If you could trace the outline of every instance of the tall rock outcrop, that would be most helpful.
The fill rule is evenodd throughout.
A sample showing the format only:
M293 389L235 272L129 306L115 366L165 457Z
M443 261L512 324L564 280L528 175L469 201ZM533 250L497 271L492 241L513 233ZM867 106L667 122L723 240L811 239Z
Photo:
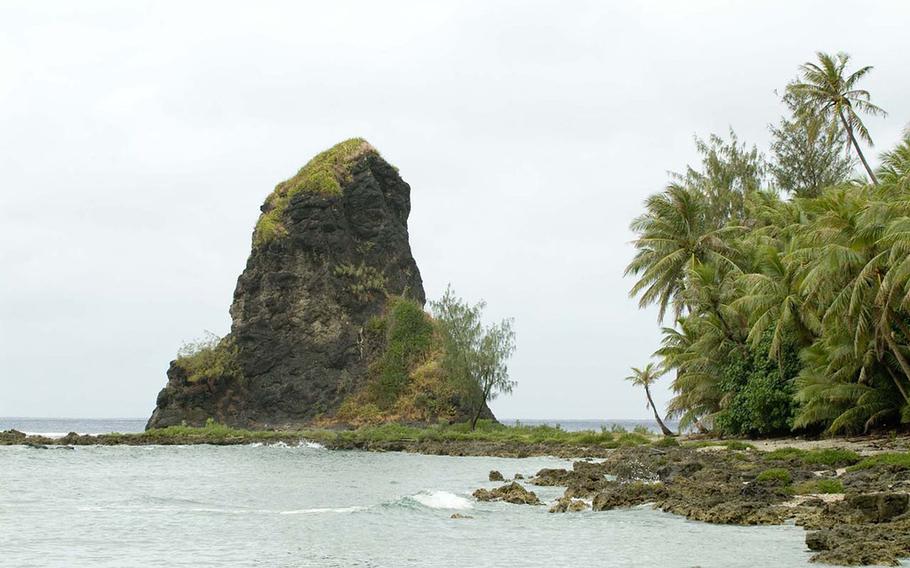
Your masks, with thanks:
M409 246L407 221L410 211L410 187L373 147L361 139L351 139L315 157L293 177L279 184L263 204L254 234L251 254L238 280L231 309L232 325L230 334L220 342L186 354L171 363L167 385L160 393L148 428L179 424L200 425L210 418L230 425L257 428L296 426L335 415L344 401L367 386L385 347L385 337L371 338L370 332L382 334L390 303L401 297L422 308L425 298L421 276ZM456 394L449 401L457 405Z

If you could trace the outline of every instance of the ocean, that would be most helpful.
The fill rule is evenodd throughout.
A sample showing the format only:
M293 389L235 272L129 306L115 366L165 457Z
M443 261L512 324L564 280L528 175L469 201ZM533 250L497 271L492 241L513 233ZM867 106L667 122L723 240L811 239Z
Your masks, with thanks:
M528 477L542 467L571 467L570 462L554 458L457 457L327 450L315 444L257 446L180 446L176 447L82 446L71 449L34 449L21 446L0 447L0 567L223 567L232 566L299 567L641 567L792 567L809 565L803 530L795 526L735 527L693 522L645 507L605 512L551 514L543 507L477 502L470 496L475 488L497 486L486 479L492 468L510 477L519 472ZM0 428L49 433L142 430L144 420L91 421L0 419ZM547 503L561 495L561 488L531 487ZM471 518L453 519L454 512Z

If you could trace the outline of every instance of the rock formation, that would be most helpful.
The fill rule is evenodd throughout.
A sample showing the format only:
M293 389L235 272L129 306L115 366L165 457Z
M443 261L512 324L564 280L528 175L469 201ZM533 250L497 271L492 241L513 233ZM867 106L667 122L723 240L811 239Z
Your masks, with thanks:
M148 428L179 424L200 425L210 419L234 426L254 428L282 428L332 420L342 403L363 391L378 372L392 376L387 369L378 369L387 345L389 311L398 301L422 308L426 301L421 276L409 246L407 221L410 211L410 187L373 147L361 139L351 139L316 156L293 177L279 184L266 200L255 229L251 254L237 284L231 309L232 325L230 334L219 342L183 355L169 365L167 386L160 392ZM392 400L370 408L374 412L398 413ZM425 364L431 355L426 346L409 362ZM457 414L458 394L448 390L448 401ZM395 396L409 385L397 384ZM417 317L433 322L420 309ZM407 383L411 365L400 382Z

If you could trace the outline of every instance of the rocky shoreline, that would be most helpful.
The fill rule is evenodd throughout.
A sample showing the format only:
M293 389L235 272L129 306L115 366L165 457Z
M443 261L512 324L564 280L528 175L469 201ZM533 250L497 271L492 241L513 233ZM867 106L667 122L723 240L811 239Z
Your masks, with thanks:
M910 464L907 453L880 454L866 458L840 447L809 451L786 446L767 453L749 447L699 446L646 446L616 449L604 460L585 459L574 463L572 469L543 469L526 482L531 485L566 487L563 496L550 506L550 513L606 510L639 506L649 506L693 520L717 524L756 525L781 524L791 522L806 529L806 546L813 551L812 562L837 565L897 565L910 554ZM514 481L493 490L480 489L473 495L480 500L499 500L519 504L541 504L535 495Z
M0 445L25 445L36 449L67 448L88 445L226 445L318 442L330 450L399 451L437 455L518 457L549 456L576 459L571 469L544 469L528 479L505 479L500 472L490 472L489 481L503 481L502 487L478 489L473 496L479 500L498 500L515 504L548 505L551 513L569 513L587 510L602 511L626 507L649 506L693 520L721 524L750 525L781 524L791 522L806 529L806 546L814 552L812 561L838 565L899 565L900 559L910 556L910 454L906 451L910 438L890 437L816 441L784 440L758 442L754 445L737 441L679 441L671 438L655 438L649 443L614 448L556 442L531 443L511 440L479 440L357 439L342 432L324 431L291 432L213 431L189 429L182 431L89 435L71 434L58 438L30 435L13 430L0 432ZM555 503L542 503L530 486L564 486L564 494Z
M570 459L582 456L596 458L606 458L613 450L602 446L570 444L555 442L532 443L512 441L466 440L417 440L409 439L387 440L367 440L346 438L331 431L285 432L278 431L258 432L244 432L233 435L207 434L203 431L180 434L159 435L152 431L140 433L80 434L72 432L62 437L50 437L38 435L30 435L14 430L0 431L0 445L24 445L36 448L45 448L102 445L107 446L127 445L132 446L161 445L243 445L256 443L297 445L312 441L332 450L355 450L381 452L405 452L432 455L467 456L481 456L519 458L542 456L550 456Z

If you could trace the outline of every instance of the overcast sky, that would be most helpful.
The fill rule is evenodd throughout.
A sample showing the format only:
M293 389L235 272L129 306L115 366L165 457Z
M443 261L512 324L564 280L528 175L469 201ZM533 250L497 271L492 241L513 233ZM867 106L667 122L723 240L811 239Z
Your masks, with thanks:
M644 394L622 380L630 365L644 364L659 342L655 311L639 311L621 272L633 254L628 226L647 194L663 189L667 172L696 160L692 137L734 128L742 139L766 148L769 124L783 112L775 94L817 50L850 52L856 63L876 65L865 85L891 116L866 122L880 150L893 146L910 119L909 2L889 2L452 2L94 2L5 1L0 12L0 416L148 417L180 342L209 331L227 333L233 288L249 252L251 232L264 197L316 153L347 137L362 136L376 146L412 186L411 244L430 298L438 297L449 281L466 299L487 299L489 317L514 316L519 346L510 368L519 385L513 395L492 404L500 418L645 418ZM669 397L666 378L656 394L661 406Z

